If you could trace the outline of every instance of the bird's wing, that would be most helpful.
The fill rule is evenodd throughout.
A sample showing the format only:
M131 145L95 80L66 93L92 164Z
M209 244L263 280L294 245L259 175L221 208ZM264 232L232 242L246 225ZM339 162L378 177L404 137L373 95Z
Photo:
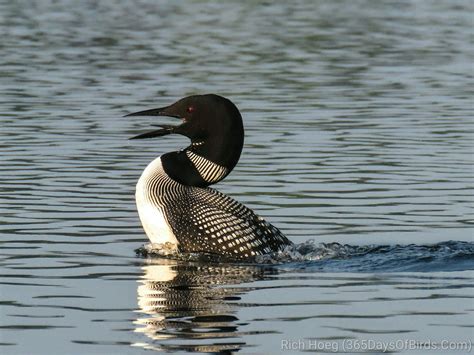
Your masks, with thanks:
M277 251L292 243L284 236L280 230L264 220L242 204L227 196L211 188L192 188L179 196L180 201L176 201L167 208L166 214L174 233L177 237L180 250L186 252L201 252L220 255L237 259L247 259L252 257Z

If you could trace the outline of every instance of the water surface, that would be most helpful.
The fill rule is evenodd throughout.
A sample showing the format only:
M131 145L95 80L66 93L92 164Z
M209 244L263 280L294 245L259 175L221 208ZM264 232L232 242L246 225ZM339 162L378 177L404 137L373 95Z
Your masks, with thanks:
M473 293L473 185L472 60L474 56L472 16L472 1L426 2L298 1L287 4L258 2L217 4L200 1L80 2L42 1L0 3L0 148L1 282L0 353L145 353L148 348L164 351L211 351L230 350L257 353L290 351L284 346L315 341L334 347L350 340L464 342L472 338ZM340 243L328 246L329 257L276 265L226 265L135 257L134 250L146 242L134 205L134 186L145 165L159 154L184 147L188 142L181 136L130 143L127 138L149 129L153 118L122 118L125 113L169 104L184 96L209 91L228 97L241 109L246 129L246 142L240 162L231 175L215 187L254 209L285 232L293 242Z

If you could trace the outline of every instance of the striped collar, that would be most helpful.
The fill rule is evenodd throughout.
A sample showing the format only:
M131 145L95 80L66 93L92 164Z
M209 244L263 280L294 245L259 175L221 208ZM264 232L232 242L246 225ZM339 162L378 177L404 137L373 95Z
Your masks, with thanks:
M227 175L228 171L226 167L219 165L201 156L196 154L189 150L187 150L186 153L188 157L194 165L200 175L206 182L210 183L214 183L223 179Z

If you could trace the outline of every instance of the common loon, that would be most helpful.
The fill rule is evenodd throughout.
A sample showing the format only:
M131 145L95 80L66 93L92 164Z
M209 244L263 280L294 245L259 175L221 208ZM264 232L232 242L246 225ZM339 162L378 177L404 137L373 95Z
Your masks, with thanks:
M282 250L291 243L280 230L264 220L244 205L208 186L224 179L232 170L238 162L243 147L244 133L242 118L238 109L229 99L213 94L188 96L169 106L132 113L126 116L168 116L182 120L181 125L158 125L159 129L130 138L137 139L158 137L170 134L180 134L190 138L191 144L183 150L167 153L155 159L145 168L136 186L136 202L140 220L147 235L152 243L170 243L172 249L182 252L203 253L216 255L232 259L252 259L257 256Z

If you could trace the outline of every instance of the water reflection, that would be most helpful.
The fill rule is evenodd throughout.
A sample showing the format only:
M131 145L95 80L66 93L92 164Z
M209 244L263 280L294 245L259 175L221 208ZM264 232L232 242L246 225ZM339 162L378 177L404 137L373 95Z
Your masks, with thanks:
M264 275L268 275L272 271L260 267L232 265L191 264L177 261L162 259L155 259L142 268L144 274L137 289L140 316L136 320L136 332L144 333L152 343L137 343L133 345L149 349L170 351L175 350L197 351L202 352L239 351L245 344L240 337L244 334L238 328L246 323L241 322L236 315L236 308L232 301L239 301L242 293L247 291L236 285L264 279ZM190 341L183 344L183 338Z

